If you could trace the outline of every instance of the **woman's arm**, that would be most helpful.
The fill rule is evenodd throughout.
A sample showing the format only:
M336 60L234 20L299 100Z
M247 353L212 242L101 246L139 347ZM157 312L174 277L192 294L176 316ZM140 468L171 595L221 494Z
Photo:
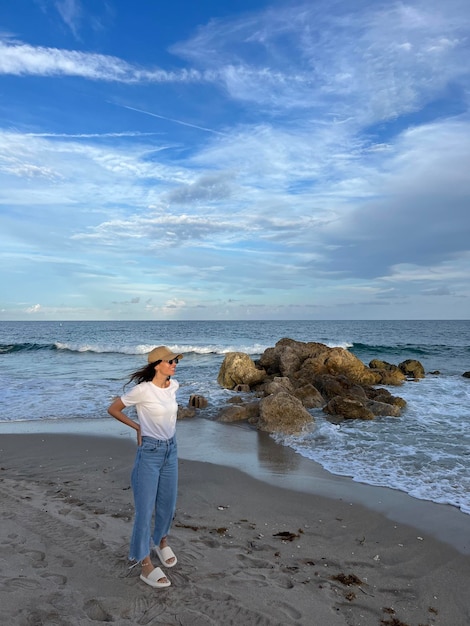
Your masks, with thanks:
M117 397L109 407L107 412L114 418L137 431L137 443L139 447L142 443L141 436L140 425L135 421L128 417L123 411L126 407L122 401L120 397Z

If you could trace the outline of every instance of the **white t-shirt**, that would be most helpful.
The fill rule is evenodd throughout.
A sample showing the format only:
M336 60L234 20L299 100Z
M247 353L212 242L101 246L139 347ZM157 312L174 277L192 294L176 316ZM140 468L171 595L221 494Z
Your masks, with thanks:
M143 382L138 384L122 396L121 399L125 406L135 406L141 431L142 436L149 436L161 440L166 440L171 438L175 435L178 405L176 399L176 393L179 387L179 383L175 379L170 379L170 385L166 388L162 388L158 387L151 382Z

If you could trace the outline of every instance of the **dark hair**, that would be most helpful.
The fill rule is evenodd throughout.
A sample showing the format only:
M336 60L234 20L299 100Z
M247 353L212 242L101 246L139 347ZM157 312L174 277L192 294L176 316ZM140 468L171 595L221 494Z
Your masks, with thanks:
M136 371L131 374L129 379L124 387L134 381L138 384L144 382L148 382L154 379L155 373L155 366L159 364L162 360L157 360L157 361L150 363Z

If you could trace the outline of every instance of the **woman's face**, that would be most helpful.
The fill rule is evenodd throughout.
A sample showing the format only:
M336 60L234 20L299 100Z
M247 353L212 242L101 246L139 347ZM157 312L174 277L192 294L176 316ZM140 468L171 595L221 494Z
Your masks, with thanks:
M176 358L169 361L161 360L155 367L156 373L159 372L166 376L173 376L175 372L178 361L178 359Z

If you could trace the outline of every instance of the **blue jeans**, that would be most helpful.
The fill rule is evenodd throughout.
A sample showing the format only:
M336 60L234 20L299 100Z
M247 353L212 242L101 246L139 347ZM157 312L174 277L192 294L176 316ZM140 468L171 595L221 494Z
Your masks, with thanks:
M151 548L151 539L158 546L162 538L168 534L174 515L176 506L178 473L177 446L175 437L165 441L158 440L144 435L142 439L142 445L138 447L131 478L131 482L134 496L135 516L130 546L129 559L140 561L150 554ZM152 533L151 526L154 515L154 528Z

